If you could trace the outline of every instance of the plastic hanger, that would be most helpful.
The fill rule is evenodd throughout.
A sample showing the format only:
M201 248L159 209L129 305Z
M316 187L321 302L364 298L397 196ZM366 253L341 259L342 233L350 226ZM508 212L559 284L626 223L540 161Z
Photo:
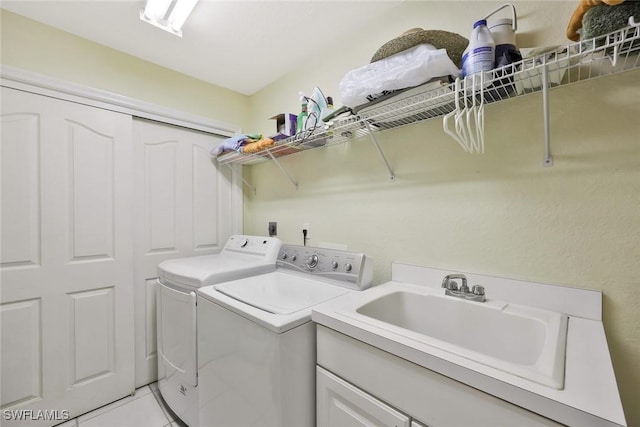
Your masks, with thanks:
M454 93L455 105L455 109L448 113L443 117L443 131L452 138L462 147L465 152L469 152L465 142L461 139L459 137L457 133L449 128L449 123L450 119L455 118L458 114L460 110L460 105L459 101L460 93L460 78L456 78L454 86L455 90Z

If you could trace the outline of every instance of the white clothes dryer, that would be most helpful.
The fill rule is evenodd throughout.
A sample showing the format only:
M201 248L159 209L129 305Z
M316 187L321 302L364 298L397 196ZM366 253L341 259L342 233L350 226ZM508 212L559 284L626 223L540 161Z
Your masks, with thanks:
M200 288L197 292L198 308L198 344L199 418L202 425L213 427L315 427L315 366L316 362L315 325L310 319L313 306L345 294L368 288L372 278L371 264L364 254L317 248L288 245L282 245L274 272Z
M156 304L157 343L158 359L158 386L163 398L176 415L191 427L198 427L197 329L196 302L195 290L200 287L231 280L274 271L276 260L281 243L278 238L235 235L230 237L221 252L217 254L168 260L161 263L158 267L158 286Z

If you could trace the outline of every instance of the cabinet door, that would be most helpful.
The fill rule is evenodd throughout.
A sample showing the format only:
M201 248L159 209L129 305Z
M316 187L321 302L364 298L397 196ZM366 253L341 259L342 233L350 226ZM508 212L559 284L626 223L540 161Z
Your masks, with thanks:
M208 254L218 252L232 233L230 220L233 212L231 170L227 167L219 168L208 152L223 138L202 132L142 119L133 119L134 202L135 320L136 388L154 381L157 377L156 308L156 281L158 264L166 259Z
M0 311L1 337L1 374L3 425L13 425L6 417L16 418L22 415L30 418L42 412L44 420L23 421L16 424L45 426L60 423L66 415L75 416L126 396L134 390L132 222L131 166L131 116L2 87L1 183L1 234L0 269L2 284Z
M337 377L319 366L316 368L317 406L317 427L410 427L410 421L409 417L399 412L354 386Z

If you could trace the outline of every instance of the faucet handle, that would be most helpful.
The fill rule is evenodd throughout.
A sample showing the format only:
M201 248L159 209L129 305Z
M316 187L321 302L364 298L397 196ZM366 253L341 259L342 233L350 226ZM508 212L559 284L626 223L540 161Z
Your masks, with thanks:
M472 294L481 296L485 294L485 291L483 286L478 285L474 285L472 288Z
M449 274L444 277L441 287L450 290L454 291L458 291L458 285L454 279L458 279L462 281L461 282L462 289L466 288L466 292L468 292L467 282L466 277L462 274Z
M458 289L458 284L453 280L446 280L446 282L443 282L442 287L449 290L453 291L457 291Z

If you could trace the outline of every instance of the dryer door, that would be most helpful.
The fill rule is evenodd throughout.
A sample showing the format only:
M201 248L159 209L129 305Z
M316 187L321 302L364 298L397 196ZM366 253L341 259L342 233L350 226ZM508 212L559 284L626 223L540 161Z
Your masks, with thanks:
M159 377L171 378L175 375L180 376L184 382L192 386L197 386L196 309L196 292L185 292L171 288L159 282L157 297L157 340Z

